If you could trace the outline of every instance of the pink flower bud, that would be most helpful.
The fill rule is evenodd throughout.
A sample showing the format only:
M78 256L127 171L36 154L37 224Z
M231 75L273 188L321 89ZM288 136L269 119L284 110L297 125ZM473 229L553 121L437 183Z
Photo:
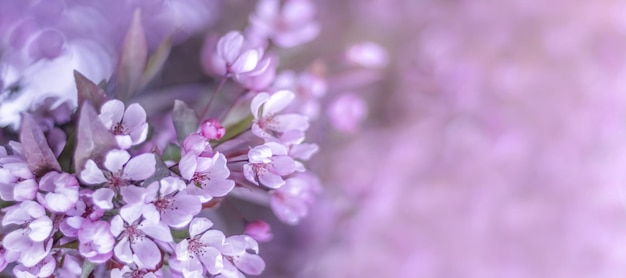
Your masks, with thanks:
M210 140L218 140L222 138L225 134L225 129L218 120L214 119L208 119L202 123L200 133L201 131L202 136Z
M273 236L271 232L271 228L269 224L261 220L256 220L247 224L245 228L244 234L248 235L254 239L259 242L267 242L271 240Z

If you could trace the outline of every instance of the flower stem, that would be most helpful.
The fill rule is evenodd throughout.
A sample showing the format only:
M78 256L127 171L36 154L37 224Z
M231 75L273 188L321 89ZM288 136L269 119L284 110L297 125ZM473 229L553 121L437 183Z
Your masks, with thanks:
M223 76L218 86L215 91L211 96L200 117L201 121L204 121L208 115L209 110L211 105L215 99L216 95L218 95L225 83L228 78L228 75L224 75L226 76Z

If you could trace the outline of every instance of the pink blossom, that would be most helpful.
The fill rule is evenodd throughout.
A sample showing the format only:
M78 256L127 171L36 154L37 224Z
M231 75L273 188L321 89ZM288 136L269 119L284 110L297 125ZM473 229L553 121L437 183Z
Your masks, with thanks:
M225 75L236 75L234 76L252 71L256 68L263 55L263 48L253 49L249 48L242 34L236 31L231 31L219 39L216 47L216 51L211 60L214 69L218 74Z
M334 100L329 107L328 114L331 123L335 129L345 132L355 132L367 115L367 105L363 99L355 94L349 93L341 96Z
M173 239L169 229L166 225L159 223L154 223L140 219L141 211L136 209L122 209L119 214L114 217L111 222L111 232L118 240L114 248L115 257L121 261L129 264L136 263L139 267L151 269L155 268L161 261L162 257L161 252L156 242L171 243Z
M253 133L257 136L266 140L273 141L277 141L285 143L292 142L298 142L304 139L304 132L309 126L307 117L299 114L277 114L283 110L291 103L295 96L292 92L285 90L281 90L271 95L264 93L260 93L253 98L251 105L251 110L254 120L251 128Z
M130 186L122 188L122 196L127 204L126 208L133 206L141 206L133 209L139 209L146 220L156 223L160 222L174 228L181 228L187 225L195 215L199 213L201 209L201 204L200 199L196 196L190 195L185 191L186 185L180 178L174 177L166 177L158 182L154 182L146 188L142 187Z
M0 196L3 200L10 201L22 201L35 199L38 189L38 185L33 174L28 165L25 158L22 154L22 147L21 143L12 141L10 143L12 154L8 154L6 149L4 147L0 148Z
M327 94L328 86L326 80L320 76L310 72L305 72L298 74L292 71L284 71L277 76L272 87L275 90L289 90L295 93L296 97L288 109L290 111L300 113L312 119L316 119L319 115L320 111L320 99Z
M273 236L271 232L271 227L267 222L260 220L256 220L250 222L246 225L244 233L259 242L266 242L271 240Z
M3 240L3 245L6 250L13 252L19 253L20 261L24 266L29 267L34 266L42 260L49 254L52 244L50 238L53 228L52 220L47 216L44 208L40 205L33 201L25 201L18 204L7 208L6 213L2 221L2 225L5 226L12 224L16 224L20 227L7 234Z
M33 266L27 267L22 264L18 264L13 270L15 277L22 278L27 278L50 277L54 272L57 266L55 258L50 254L41 261Z
M190 152L197 156L210 157L214 154L210 144L206 137L203 136L202 133L192 133L183 140L183 144L181 150L183 156Z
M263 145L257 146L252 149L248 152L248 157L249 163L243 166L244 174L247 180L257 185L261 184L270 188L278 188L286 182L282 178L294 172L296 168L295 161L288 154L287 148L280 144L273 142L268 142Z
M287 179L285 185L272 192L271 203L271 207L275 215L282 221L289 224L297 224L308 212L308 208L314 200L316 194L320 189L318 180L314 176L304 173L293 176Z
M254 14L250 16L251 32L257 36L271 38L275 44L281 47L288 48L294 47L312 40L317 36L320 30L319 24L314 20L315 14L315 8L312 2L307 0L287 0L280 9L280 0L259 0Z
M212 275L220 273L224 266L224 260L219 249L224 244L225 238L224 234L218 230L212 230L213 223L208 218L194 218L189 225L189 239L184 239L176 245L176 260L180 262L184 277L203 277L206 272Z
M103 263L107 261L112 257L115 240L111 232L109 223L104 221L98 221L92 222L88 220L83 222L77 234L79 243L79 251L82 256L93 263Z
M78 182L74 176L67 173L49 172L40 179L39 186L40 193L37 194L37 200L47 209L53 212L64 213L71 209L77 202L79 198L79 187Z
M351 62L358 65L368 68L378 69L387 66L389 57L385 49L379 45L373 42L363 42L350 46L346 52L346 58Z
M192 153L186 153L181 159L179 166L182 177L189 181L187 190L190 194L199 196L202 202L206 202L210 200L214 197L222 197L229 193L235 186L234 181L229 180L230 172L226 165L226 159L224 155L220 153L216 153L211 157L197 156Z
M224 267L221 272L217 277L226 278L236 278L243 277L242 273L253 275L259 275L265 268L265 263L262 258L258 255L258 244L252 237L245 235L235 235L227 238L222 246L220 250L225 258L224 263Z
M148 125L146 122L146 113L142 106L136 103L135 103L128 106L124 112L124 102L114 99L103 104L99 118L107 129L108 129L114 134L119 147L126 150L132 146L145 142L148 132Z
M83 182L92 185L100 184L104 183L105 187L96 190L93 194L94 203L102 209L109 209L113 208L112 199L121 187L129 185L134 181L141 181L153 175L155 171L156 160L153 153L142 154L132 158L128 152L123 150L110 150L105 157L104 165L106 170L101 170L92 159L88 160L85 165L85 169L81 172L80 177Z
M237 81L246 88L252 91L256 92L260 92L269 88L272 83L275 79L276 73L276 69L278 66L278 58L273 55L266 55L258 64L255 69L247 73L242 74L237 77Z
M200 134L204 137L209 140L219 140L224 136L226 131L225 129L219 121L215 119L208 119L201 124L200 129Z
M154 271L149 270L140 268L134 264L129 265L125 265L122 269L117 268L111 269L111 278L125 278L129 277L136 278L158 278L163 277L161 269Z

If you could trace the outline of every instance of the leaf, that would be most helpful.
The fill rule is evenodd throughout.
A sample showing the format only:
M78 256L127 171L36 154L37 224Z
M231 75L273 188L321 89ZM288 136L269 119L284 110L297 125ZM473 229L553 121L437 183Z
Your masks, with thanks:
M77 90L78 94L78 104L83 104L86 100L93 104L97 107L99 107L107 101L108 97L104 90L79 72L74 69L74 76Z
M81 172L87 159L97 159L101 158L110 150L118 146L112 133L103 125L93 107L86 102L82 105L78 121L76 149L74 153L74 165L77 173Z
M146 38L141 21L141 12L136 9L131 23L127 32L122 46L120 59L118 65L116 73L116 97L123 101L128 100L139 88L148 57L148 48Z
M45 135L39 126L29 114L22 114L21 130L19 136L20 141L22 145L24 157L25 156L30 170L38 177L42 176L52 170L61 172L61 168L54 154L48 144Z
M229 126L225 127L226 131L225 135L214 145L218 145L235 137L242 133L250 128L251 125L254 118L252 115L249 116L242 119L238 122Z
M172 117L173 123L177 133L177 138L182 145L183 140L190 134L197 131L199 125L199 121L197 116L194 110L188 107L184 102L179 100L175 100Z
M181 158L181 151L180 147L174 144L170 143L164 148L162 156L163 160L179 161Z
M167 165L164 162L161 157L159 157L155 152L155 157L156 163L155 167L156 167L154 175L145 180L143 184L145 188L146 187L152 183L160 180L171 175L171 172Z
M172 41L170 37L162 42L156 50L150 57L145 68L140 87L144 87L151 81L152 81L157 74L163 67L169 56L172 45Z
M85 259L85 260L82 267L82 271L80 277L81 278L88 278L95 268L96 266L96 264L90 262L89 260Z

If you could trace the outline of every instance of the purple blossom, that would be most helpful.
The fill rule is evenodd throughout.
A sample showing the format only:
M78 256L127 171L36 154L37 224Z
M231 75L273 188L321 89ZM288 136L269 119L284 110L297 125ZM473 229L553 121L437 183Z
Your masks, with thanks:
M10 142L12 154L8 154L6 148L0 148L0 196L3 200L12 201L22 201L35 199L38 188L38 185L31 170L30 170L26 159L22 154L22 147L20 143L16 142Z
M181 228L187 225L192 219L196 215L201 211L201 203L199 198L184 191L187 185L180 178L174 177L166 177L158 182L154 182L146 188L140 187L130 186L122 188L122 196L127 203L127 207L136 206L140 206L139 210L147 221L164 224L174 228Z
M294 47L312 40L317 36L320 30L319 24L314 20L315 14L315 8L312 2L307 0L286 0L281 9L279 0L260 0L257 5L255 13L250 16L250 24L251 33L255 33L256 36L271 38L276 45L286 48Z
M291 103L295 96L292 92L285 90L281 90L271 95L264 93L260 93L253 98L251 105L251 111L254 118L252 126L252 132L257 136L266 140L286 143L291 142L300 142L304 137L304 132L309 126L307 117L299 114L277 114L283 110Z
M289 224L295 224L299 222L301 218L307 215L309 206L311 205L315 198L316 193L320 190L319 182L314 176L305 173L296 175L287 179L284 185L278 189L272 192L271 203L271 207L275 215L282 221Z
M117 268L111 269L111 278L126 278L130 277L135 278L159 278L163 277L161 269L154 271L139 268L136 264L131 264L129 265L125 265L122 269Z
M134 181L141 181L153 175L155 171L156 160L153 154L149 153L139 155L132 158L128 152L123 150L112 150L107 153L104 163L105 170L100 169L92 159L88 160L85 165L85 169L81 172L80 176L82 181L90 185L103 184L103 182L105 187L96 190L93 194L94 203L103 209L109 209L113 208L112 199L121 187L129 185Z
M311 119L316 119L319 115L321 98L326 95L328 88L327 80L311 72L305 72L298 74L292 71L284 71L277 76L271 89L278 91L281 90L288 90L294 92L296 96L293 102L287 110L303 114Z
M348 61L357 65L362 66L368 68L378 69L383 68L389 63L389 56L385 49L378 44L371 42L364 42L356 44L349 47L346 52L346 57Z
M221 248L222 255L227 259L224 262L224 267L221 272L217 277L226 278L238 278L244 276L241 272L252 275L258 275L265 269L265 263L262 258L258 255L258 244L252 237L245 235L235 235L227 238Z
M296 169L296 163L288 154L287 148L283 145L273 142L268 142L263 145L257 146L252 149L248 152L248 157L249 163L243 166L244 174L247 180L257 185L261 184L270 188L278 188L285 184L283 177L293 173Z
M20 261L24 266L29 267L34 266L45 258L49 254L52 244L50 238L53 228L52 220L47 216L44 208L40 205L33 201L25 201L6 209L6 213L1 223L5 227L10 224L16 224L20 227L7 234L3 240L3 246L8 251L19 253Z
M201 124L200 129L200 134L204 137L209 140L219 140L224 136L226 131L225 129L219 121L215 119L208 119Z
M367 105L363 99L357 95L352 93L348 93L340 96L331 103L328 111L328 115L331 123L335 129L345 132L355 132L367 115Z
M39 203L52 212L60 213L64 213L74 207L79 198L79 187L78 182L74 176L67 173L49 172L40 179L39 186L40 191L37 195L37 199Z
M255 69L249 72L241 74L237 77L237 81L244 87L254 92L261 92L269 88L272 83L275 79L276 74L276 70L278 66L278 58L273 55L266 55L257 65Z
M77 233L79 244L79 252L83 257L93 263L103 263L109 260L113 254L113 248L115 243L115 239L112 234L109 223L104 221L96 221L94 222L87 220L82 222L81 226Z
M22 264L16 266L13 270L13 272L17 278L39 278L50 277L54 272L57 266L55 258L51 255L49 255L40 262L31 267L27 267Z
M255 70L263 55L263 49L259 48L249 48L242 34L236 31L231 31L219 39L216 47L216 51L211 60L214 69L218 74L225 75L237 75Z
M220 273L224 266L224 260L219 249L223 244L225 240L224 234L221 231L209 229L214 225L208 218L194 218L189 225L189 239L184 239L176 245L176 259L181 262L182 273L186 277L202 277L207 272L213 275Z
M267 242L271 240L273 236L271 232L271 227L267 222L260 220L256 220L248 223L245 228L244 233L254 239L258 242Z
M140 219L141 215L141 207L135 206L119 210L120 214L115 216L111 222L111 232L118 240L114 248L115 257L121 261L129 264L136 263L139 267L151 269L155 268L161 261L162 255L157 243L158 242L168 243L173 241L169 228L163 224L159 223L154 223Z
M118 100L113 99L106 102L102 106L99 118L107 129L109 129L115 136L115 138L120 148L127 149L133 146L145 142L148 132L148 125L146 122L146 112L139 104L135 103L130 105L125 109L124 103Z
M187 190L190 194L199 196L202 202L206 202L210 200L214 197L221 197L226 195L233 189L235 185L234 181L228 179L230 175L230 171L226 165L226 159L224 155L220 153L216 153L211 157L201 156L197 156L193 153L186 153L181 159L179 166L182 177L189 181Z

